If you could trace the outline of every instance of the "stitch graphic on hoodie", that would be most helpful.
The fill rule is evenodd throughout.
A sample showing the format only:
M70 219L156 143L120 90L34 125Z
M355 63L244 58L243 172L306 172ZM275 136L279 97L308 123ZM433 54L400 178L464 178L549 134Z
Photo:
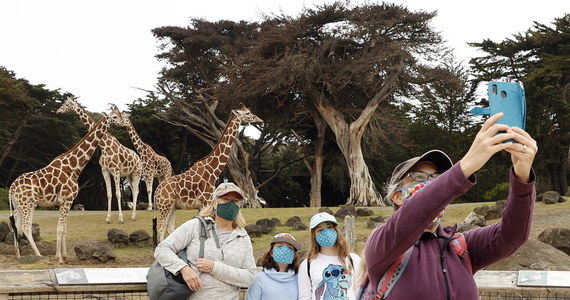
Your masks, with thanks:
M329 264L323 271L322 280L317 287L315 291L315 298L325 300L339 299L348 300L348 289L350 288L352 281L352 277L346 271L342 265L337 265Z

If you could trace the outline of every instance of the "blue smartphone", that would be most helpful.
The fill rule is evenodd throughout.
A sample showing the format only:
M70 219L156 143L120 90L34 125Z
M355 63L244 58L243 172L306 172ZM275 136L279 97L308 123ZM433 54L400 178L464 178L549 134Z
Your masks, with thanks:
M506 82L490 81L488 85L488 94L490 114L491 115L501 112L505 113L503 117L496 122L496 123L519 127L524 130L525 128L526 112L526 103L524 90L521 83L515 82Z

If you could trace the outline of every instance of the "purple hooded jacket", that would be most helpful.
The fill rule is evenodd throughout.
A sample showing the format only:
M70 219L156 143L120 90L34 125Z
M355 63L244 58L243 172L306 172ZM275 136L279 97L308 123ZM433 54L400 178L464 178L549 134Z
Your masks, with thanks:
M389 218L386 224L373 231L367 241L365 253L368 276L376 291L379 281L390 265L410 247L416 245L404 272L386 299L475 300L479 299L477 287L472 275L477 271L509 256L527 241L530 232L533 209L536 196L534 184L535 180L534 170L530 173L530 184L519 181L510 168L510 188L502 219L499 223L470 231L464 233L473 267L473 273L469 269L467 261L456 254L447 241L456 230L456 226L443 228L439 226L434 234L425 230L435 217L455 199L463 194L476 183L474 174L466 180L457 162L453 167L441 175L429 185L420 190Z

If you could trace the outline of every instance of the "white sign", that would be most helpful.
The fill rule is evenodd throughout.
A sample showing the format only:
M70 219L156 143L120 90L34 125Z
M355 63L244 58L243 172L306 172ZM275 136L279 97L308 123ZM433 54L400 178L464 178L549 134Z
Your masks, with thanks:
M58 284L62 285L81 284L109 284L132 283L146 283L146 275L149 268L64 268L60 269L54 269Z
M545 271L523 270L519 271L517 286L539 286L562 287L570 287L570 271Z

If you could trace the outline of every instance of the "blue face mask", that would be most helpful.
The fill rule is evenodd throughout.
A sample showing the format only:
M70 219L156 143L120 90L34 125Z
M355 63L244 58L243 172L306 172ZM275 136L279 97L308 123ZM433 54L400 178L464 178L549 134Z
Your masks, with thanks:
M337 231L334 230L330 228L327 228L323 230L318 234L317 234L315 238L317 243L322 247L333 247L336 242L338 235Z
M295 252L287 246L281 246L273 249L273 251L272 256L275 262L289 264L293 263Z

